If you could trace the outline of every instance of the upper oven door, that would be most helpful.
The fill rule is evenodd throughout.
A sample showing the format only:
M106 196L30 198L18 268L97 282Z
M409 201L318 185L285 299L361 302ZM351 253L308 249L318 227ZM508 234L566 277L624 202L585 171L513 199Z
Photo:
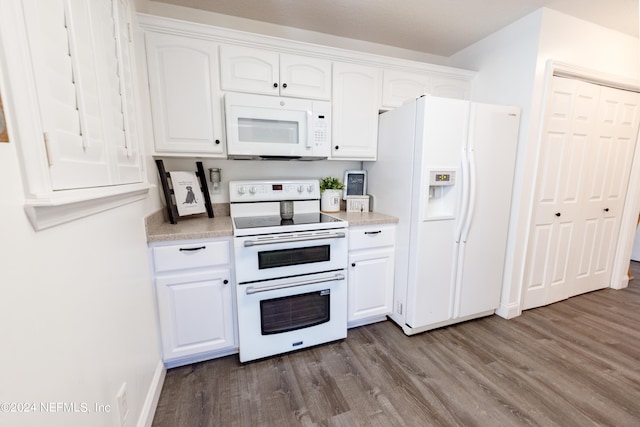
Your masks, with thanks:
M283 233L258 236L235 237L234 241L236 278L239 283L292 276L346 268L348 246L346 229L331 229L305 232Z

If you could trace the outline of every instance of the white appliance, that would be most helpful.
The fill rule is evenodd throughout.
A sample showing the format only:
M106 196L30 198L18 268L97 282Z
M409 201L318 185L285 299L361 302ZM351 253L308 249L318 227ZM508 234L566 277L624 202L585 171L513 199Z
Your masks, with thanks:
M319 209L320 188L318 180L270 180L266 181L233 181L229 183L231 214L233 223L240 361L244 362L345 338L347 333L347 290L346 269L348 257L347 222L322 213ZM293 202L293 218L282 219L280 204Z
M326 101L236 93L226 93L225 98L225 105L227 148L228 157L232 159L294 159L307 160L326 159L330 153L331 133L330 102Z
M368 191L372 195L376 211L399 217L393 313L390 317L409 335L453 323L494 313L499 304L503 276L520 114L520 108L473 103L461 100L424 96L379 116L378 162L366 163L368 171Z

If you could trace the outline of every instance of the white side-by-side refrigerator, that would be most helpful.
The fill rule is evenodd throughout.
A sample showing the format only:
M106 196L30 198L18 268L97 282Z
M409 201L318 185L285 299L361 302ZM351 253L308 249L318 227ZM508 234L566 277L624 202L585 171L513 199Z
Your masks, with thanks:
M368 173L368 192L373 198L373 210L398 217L393 313L389 316L409 335L461 321L492 314L499 305L503 279L520 117L519 107L482 104L461 100L428 96L423 96L396 109L380 114L379 122L378 161L364 163Z

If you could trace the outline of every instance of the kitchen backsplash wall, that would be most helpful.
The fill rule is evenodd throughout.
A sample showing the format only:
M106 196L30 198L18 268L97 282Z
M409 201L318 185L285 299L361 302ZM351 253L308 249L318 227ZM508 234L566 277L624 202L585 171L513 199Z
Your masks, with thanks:
M338 177L342 182L345 170L360 170L363 162L355 161L330 161L326 160L310 161L283 161L233 160L190 158L167 158L162 158L167 171L196 171L195 162L202 161L207 177L207 182L211 195L212 203L229 203L228 183L233 180L256 179L275 179L298 178L320 179L327 176ZM218 190L214 190L209 178L209 168L221 168L221 182Z

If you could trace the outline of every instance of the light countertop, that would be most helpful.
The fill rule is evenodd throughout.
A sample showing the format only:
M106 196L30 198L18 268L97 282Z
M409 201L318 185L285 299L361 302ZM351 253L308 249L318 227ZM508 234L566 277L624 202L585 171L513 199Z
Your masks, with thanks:
M145 218L146 231L148 243L201 239L233 236L233 228L231 218L228 214L218 214L213 218L209 218L205 215L196 217L179 219L177 224L171 224L165 220L164 211L159 211ZM375 212L349 212L342 211L334 213L326 213L332 216L348 221L350 226L355 226L381 224L392 224L398 222L398 218Z
M396 224L399 218L376 212L353 212L339 211L341 212L331 213L327 212L327 214L349 222L349 226L373 225L378 224Z

